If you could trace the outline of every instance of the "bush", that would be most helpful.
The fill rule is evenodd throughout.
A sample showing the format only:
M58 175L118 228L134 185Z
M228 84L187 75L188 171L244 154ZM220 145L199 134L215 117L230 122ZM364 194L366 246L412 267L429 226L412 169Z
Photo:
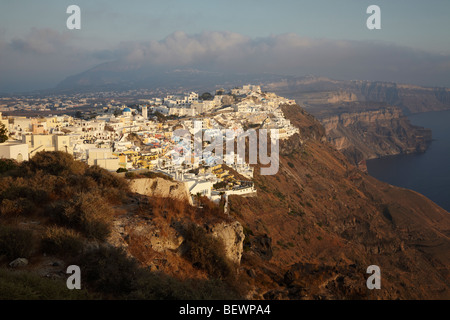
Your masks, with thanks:
M230 279L234 274L233 265L226 257L223 243L221 241L206 233L204 229L194 224L190 224L185 231L185 243L187 248L186 255L195 267L206 271L211 276L218 279Z
M32 171L37 172L35 171L41 170L48 174L55 175L83 174L86 169L88 165L80 161L75 161L72 155L61 151L56 151L50 152L46 151L42 151L37 153L29 160L28 165Z
M20 198L26 199L35 203L44 202L48 201L49 193L45 190L35 186L31 185L23 186L18 185L14 185L4 194L7 198L12 200Z
M76 259L73 263L79 265L83 273L83 278L88 288L100 294L105 298L128 299L160 299L158 300L181 299L187 300L198 299L239 299L238 295L223 282L215 280L200 280L194 279L183 281L176 279L162 273L156 273L140 268L136 260L129 258L123 250L115 247L102 247L83 254Z
M15 228L4 226L0 226L0 254L4 254L8 259L25 258L29 258L31 254L34 241L31 231Z
M118 168L116 172L118 173L127 172L129 171L125 168L119 168L119 170Z
M0 216L7 217L16 216L21 215L22 211L17 202L17 201L6 199L5 199L1 202L0 207Z
M123 199L125 195L129 192L129 187L128 182L124 179L98 166L91 166L86 170L85 175L93 179L97 185L97 189L101 192L102 196L113 202L117 202ZM129 171L125 174L128 175Z
M10 159L0 159L0 174L13 170L19 167L18 163L14 160Z
M162 273L143 272L137 281L137 290L134 291L126 298L144 300L202 300L223 300L240 299L239 295L221 281L215 280L206 280L190 279L183 281L173 278Z
M141 174L143 176L147 178L159 178L170 181L174 181L172 177L166 174L160 172L156 172L148 171L150 172L145 172Z
M30 214L34 212L36 208L34 204L29 200L26 198L20 198L13 200L5 199L1 202L0 207L0 216L7 217L11 217Z
M96 297L89 294L83 289L81 290L68 290L65 281L53 280L39 276L39 275L27 272L15 271L11 271L6 269L0 268L0 300L26 300L30 299L35 300L54 300L91 299Z
M90 194L82 193L74 196L74 198L68 201L61 201L50 206L49 213L52 220L60 225L75 229L79 231L87 237L102 241L105 241L111 230L112 210L108 203L100 196L95 194Z
M108 189L109 188L115 188L121 191L126 192L128 191L128 185L126 181L122 178L115 175L100 167L95 165L95 166L89 166L85 172L86 176L92 177L99 187Z
M136 178L136 174L133 172L127 172L126 171L125 176L127 179L132 179Z
M48 228L45 234L42 239L41 246L42 244L42 251L49 254L55 254L65 256L75 256L79 254L83 248L83 241L80 235L72 230L55 226Z
M100 247L99 249L93 250L85 253L80 256L75 264L80 266L83 273L83 278L88 287L100 293L108 295L112 295L118 298L127 295L137 288L137 278L139 275L139 269L136 261L128 258L125 252L121 249L113 247Z

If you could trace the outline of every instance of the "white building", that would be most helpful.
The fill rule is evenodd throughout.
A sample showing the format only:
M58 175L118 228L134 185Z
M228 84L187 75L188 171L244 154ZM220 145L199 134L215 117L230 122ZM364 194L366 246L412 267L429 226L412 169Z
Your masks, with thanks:
M0 146L0 158L7 159L12 159L17 161L20 162L29 160L28 147L27 143L23 143L16 141L6 141L8 142L1 143Z

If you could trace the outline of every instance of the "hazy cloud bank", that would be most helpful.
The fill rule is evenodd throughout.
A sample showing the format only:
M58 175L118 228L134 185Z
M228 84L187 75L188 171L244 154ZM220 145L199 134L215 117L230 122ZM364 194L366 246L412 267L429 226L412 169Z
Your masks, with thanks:
M52 86L69 75L79 73L106 60L115 61L123 67L128 65L135 67L192 68L208 71L246 73L270 73L296 75L314 74L332 77L339 79L357 79L394 81L426 85L450 86L450 56L430 53L388 43L380 42L315 39L300 36L296 34L286 34L274 35L262 38L251 38L237 33L225 32L207 32L191 35L178 31L159 41L137 42L125 41L112 48L95 49L79 39L70 32L59 33L49 29L32 29L28 36L7 41L0 35L0 86L9 90L22 82L30 86L44 83Z

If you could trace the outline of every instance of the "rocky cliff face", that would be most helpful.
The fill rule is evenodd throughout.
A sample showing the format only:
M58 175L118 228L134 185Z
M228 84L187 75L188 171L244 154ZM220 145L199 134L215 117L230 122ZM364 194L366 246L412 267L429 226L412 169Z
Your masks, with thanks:
M243 244L245 236L244 234L242 225L237 221L231 223L227 223L223 222L212 226L210 229L211 234L215 237L221 239L225 246L225 254L228 259L236 264L240 264L241 259L243 251Z
M203 278L202 273L189 265L183 257L185 240L184 231L187 224L191 223L192 219L177 219L173 218L168 221L162 217L155 216L151 210L145 209L146 214L142 215L142 203L146 202L149 198L136 195L135 201L126 209L126 213L115 217L113 230L107 242L113 246L123 248L129 256L136 258L142 265L153 270L163 271L172 275L195 275ZM245 237L242 225L236 220L221 220L216 216L214 221L204 224L207 233L218 239L223 243L225 256L232 262L239 266L243 250L243 245ZM171 201L169 198L164 201Z
M424 152L431 141L432 135L431 130L412 125L402 113L400 109L395 107L385 107L380 109L361 111L356 111L341 109L338 114L322 114L320 119L325 129L328 141L332 143L336 148L342 152L355 164L359 163L360 161L390 155L409 153Z
M450 88L430 88L385 82L367 81L342 81L329 79L321 77L307 77L305 78L293 78L280 82L267 84L268 88L283 96L289 97L294 99L313 115L320 119L325 128L328 139L336 148L344 153L352 163L357 164L364 160L384 156L406 153L422 152L426 150L431 140L431 131L411 125L403 115L414 113L450 109Z
M354 86L354 91L360 94L361 101L365 101L384 102L393 105L399 106L406 114L433 111L445 110L450 108L450 89L446 88L431 88L383 82L355 81L350 84Z
M450 109L450 88L433 88L387 82L354 80L356 81L336 80L320 77L315 77L311 76L303 78L290 78L283 81L268 83L264 86L270 91L273 91L279 95L295 99L299 104L304 105L306 109L314 114L325 107L329 108L331 104L337 104L345 102L375 102L398 106L405 114L434 111L445 110Z

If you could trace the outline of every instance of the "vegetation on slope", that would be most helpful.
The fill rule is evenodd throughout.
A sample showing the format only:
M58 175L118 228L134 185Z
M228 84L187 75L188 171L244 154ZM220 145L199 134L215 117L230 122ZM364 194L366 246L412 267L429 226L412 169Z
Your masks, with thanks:
M220 219L221 211L205 199L201 199L204 205L201 211L182 201L167 201L167 199L147 198L147 206L142 205L137 208L130 208L131 194L126 180L96 166L91 167L62 152L39 152L31 160L19 164L14 161L0 159L0 298L5 299L164 299L231 299L240 297L228 278L232 272L217 241L199 231L200 238L193 235L189 239L186 251L181 259L190 259L209 275L203 279L178 278L162 272L154 272L142 267L140 262L122 249L111 246L107 241L114 227L114 219L125 210L130 215L152 217L155 223L168 229L172 223L183 221L197 230L203 230L193 221L201 221L214 212L214 219ZM72 291L66 288L64 268L71 264L79 265L82 270L82 292ZM15 258L27 258L30 263L19 271L6 267ZM51 273L57 280L42 276L53 264L59 267L60 273ZM214 256L216 260L204 260Z

